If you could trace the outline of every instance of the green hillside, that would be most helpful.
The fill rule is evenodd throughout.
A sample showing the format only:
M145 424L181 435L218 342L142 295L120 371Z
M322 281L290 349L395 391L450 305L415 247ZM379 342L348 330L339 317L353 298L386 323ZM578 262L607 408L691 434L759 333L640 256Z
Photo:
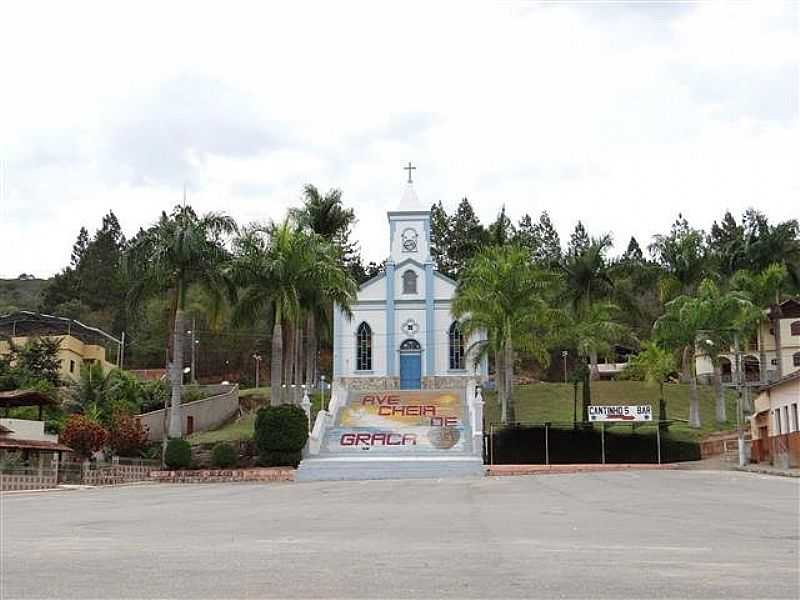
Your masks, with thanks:
M4 314L18 310L27 310L36 311L39 307L42 292L48 281L43 279L0 279L0 314Z
M516 415L519 422L541 423L545 422L562 423L571 423L573 419L573 388L571 384L540 383L528 385L521 385L514 388ZM658 407L658 386L634 381L599 381L592 384L592 403L599 405L628 404L651 404L655 415ZM727 395L727 422L719 427L715 422L715 399L713 386L699 386L702 428L697 430L691 428L684 422L678 422L671 426L670 431L675 437L694 438L716 430L729 430L735 428L735 395L729 391ZM686 421L688 417L689 395L689 384L666 384L665 389L668 418ZM500 422L500 409L494 393L488 391L485 398L485 419L487 424ZM578 393L578 410L580 414L580 387Z

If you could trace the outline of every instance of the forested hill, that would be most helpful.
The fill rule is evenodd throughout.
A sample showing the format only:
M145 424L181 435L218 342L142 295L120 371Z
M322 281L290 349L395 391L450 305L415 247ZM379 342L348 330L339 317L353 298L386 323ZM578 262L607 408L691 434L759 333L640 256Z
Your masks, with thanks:
M11 279L0 279L0 314L5 314L18 310L27 310L36 311L40 308L43 290L50 280L23 277Z

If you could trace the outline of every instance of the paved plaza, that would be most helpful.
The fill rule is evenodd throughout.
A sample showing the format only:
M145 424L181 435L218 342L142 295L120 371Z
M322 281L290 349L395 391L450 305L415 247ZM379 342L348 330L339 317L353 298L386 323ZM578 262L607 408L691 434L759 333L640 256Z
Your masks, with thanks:
M300 484L156 485L7 495L1 498L2 598L416 597L690 597L709 598L798 597L799 480L746 473L713 471L635 471L436 481L321 482Z

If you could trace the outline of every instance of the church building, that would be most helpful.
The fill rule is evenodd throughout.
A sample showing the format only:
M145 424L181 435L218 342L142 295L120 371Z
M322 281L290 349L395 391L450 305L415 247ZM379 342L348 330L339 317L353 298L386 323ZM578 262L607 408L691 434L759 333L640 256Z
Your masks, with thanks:
M479 338L465 339L450 310L457 283L435 270L431 256L431 213L419 202L410 176L398 210L388 212L389 253L384 272L361 285L349 320L338 305L334 307L334 346L333 383L353 390L406 389L464 389L470 380L476 383L487 376L487 362L485 358L475 365L474 354L467 352Z

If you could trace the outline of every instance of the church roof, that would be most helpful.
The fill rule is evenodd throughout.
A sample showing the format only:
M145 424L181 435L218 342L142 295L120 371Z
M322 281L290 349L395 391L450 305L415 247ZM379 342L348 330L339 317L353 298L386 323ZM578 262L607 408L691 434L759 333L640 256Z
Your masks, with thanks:
M409 212L428 211L430 207L425 207L420 201L414 188L413 183L407 183L402 196L397 212Z

